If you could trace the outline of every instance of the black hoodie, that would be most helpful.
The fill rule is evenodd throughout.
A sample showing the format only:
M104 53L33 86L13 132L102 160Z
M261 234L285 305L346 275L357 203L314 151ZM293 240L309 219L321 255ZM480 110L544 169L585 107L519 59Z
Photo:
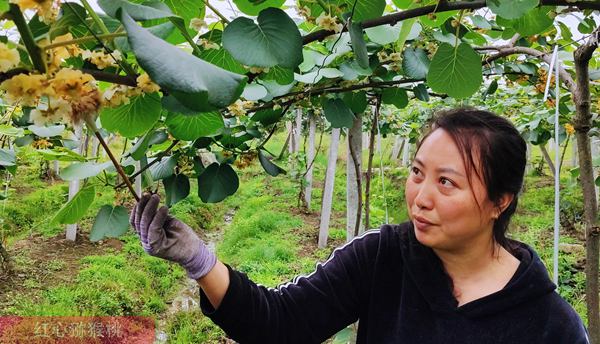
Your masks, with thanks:
M201 310L235 340L241 343L320 343L348 325L359 320L357 343L442 343L446 344L485 343L542 343L583 344L588 343L586 331L579 316L556 292L543 264L532 248L517 242L516 256L521 262L514 276L502 290L460 306L452 294L450 281L439 259L431 249L422 245L416 240L412 223L408 222L400 225L384 225L378 230L370 231L335 250L329 259L308 276L299 276L292 282L271 289L257 285L248 279L246 275L230 268L230 285L219 308L215 311L201 290Z

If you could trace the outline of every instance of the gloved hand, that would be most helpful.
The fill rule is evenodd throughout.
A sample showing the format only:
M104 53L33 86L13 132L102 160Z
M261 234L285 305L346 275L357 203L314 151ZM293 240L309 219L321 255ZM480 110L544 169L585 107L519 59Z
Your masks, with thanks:
M145 193L133 209L130 218L130 222L139 236L144 250L151 255L178 263L186 270L190 278L197 279L206 275L216 265L216 256L208 249L204 243L189 226L169 214L166 206L158 207L161 198L156 194Z

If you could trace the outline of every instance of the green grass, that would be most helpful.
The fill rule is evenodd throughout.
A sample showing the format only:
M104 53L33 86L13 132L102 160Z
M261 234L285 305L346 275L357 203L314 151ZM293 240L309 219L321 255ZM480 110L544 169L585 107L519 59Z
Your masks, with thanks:
M117 315L155 315L165 310L166 306L166 301L184 275L182 269L175 265L160 259L148 256L142 250L136 237L131 234L122 238L125 242L123 252L114 254L90 256L81 259L82 267L73 283L55 286L46 289L34 300L27 298L17 300L16 305L4 311L7 313L28 316L36 316L53 315L57 316L98 315L112 316ZM31 285L25 287L33 288L37 280L33 277L29 280Z

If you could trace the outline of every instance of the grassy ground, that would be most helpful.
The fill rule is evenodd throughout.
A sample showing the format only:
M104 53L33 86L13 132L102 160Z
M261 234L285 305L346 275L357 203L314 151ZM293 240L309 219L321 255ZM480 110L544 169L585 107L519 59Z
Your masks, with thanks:
M77 243L62 240L64 228L49 224L48 220L66 199L67 187L64 182L48 182L39 179L39 160L24 151L20 157L23 165L12 182L8 200L2 206L2 237L14 260L15 272L9 276L0 276L0 314L39 315L146 315L162 319L169 304L185 280L184 272L177 266L148 256L142 251L135 236L130 235L93 244L87 238L93 217L101 205L114 202L114 195L108 187L98 187L95 201L81 225L81 236ZM345 240L345 145L341 145L336 177L329 247L320 250L316 248L321 193L327 160L328 138L324 136L321 149L315 163L313 201L309 211L298 207L299 182L292 177L300 170L295 156L280 164L288 168L288 176L270 177L263 172L258 162L239 172L241 180L239 192L219 204L205 205L194 195L176 205L171 212L204 235L225 228L217 249L218 258L247 273L254 281L271 287L313 270L316 261L324 261L335 246L341 245ZM531 175L527 179L527 186L512 225L511 235L533 246L551 270L552 253L553 198L552 177ZM382 165L389 167L384 174L385 194L381 185L380 175L374 175L372 187L371 228L385 222L386 206L390 224L401 222L407 219L403 191L406 172L397 162L389 161L391 142L390 138L383 141ZM180 312L166 318L165 330L173 343L222 343L225 334L197 311ZM576 247L560 257L560 292L585 319L583 262L583 253ZM566 201L563 211L567 224L571 218L575 224L581 208L581 197L575 185L562 191ZM561 242L573 244L581 243L581 229L576 225L566 230ZM266 148L278 154L285 138L279 134ZM224 217L229 210L234 214L231 224L225 226ZM381 166L378 153L374 159L374 167ZM565 172L564 186L570 184Z

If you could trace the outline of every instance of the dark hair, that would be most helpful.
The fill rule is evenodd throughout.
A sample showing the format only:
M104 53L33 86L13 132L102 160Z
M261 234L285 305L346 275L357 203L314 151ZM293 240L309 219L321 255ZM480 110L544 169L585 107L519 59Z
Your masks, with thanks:
M510 220L516 209L519 195L523 184L526 161L526 143L512 123L506 119L490 112L473 108L457 108L436 113L429 131L420 142L421 142L437 129L444 129L452 138L462 155L470 185L470 171L474 171L486 187L488 199L498 206L503 194L512 194L514 198L507 208L500 214L493 226L493 239L500 245L509 251L513 251L509 241L505 236ZM479 158L479 165L474 158L474 155Z

